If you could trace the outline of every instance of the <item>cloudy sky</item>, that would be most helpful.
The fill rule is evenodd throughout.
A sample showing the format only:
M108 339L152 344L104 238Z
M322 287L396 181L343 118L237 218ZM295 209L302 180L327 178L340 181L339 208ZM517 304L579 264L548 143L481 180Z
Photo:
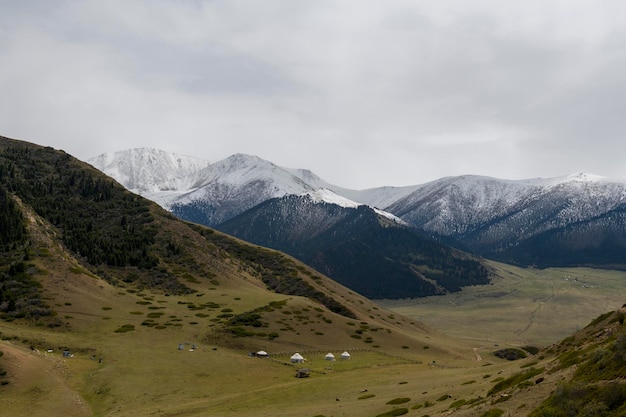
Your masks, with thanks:
M238 152L257 155L281 166L310 169L331 183L353 188L416 184L451 175L476 174L512 179L561 176L582 171L626 180L626 3L622 0L387 0L206 0L0 0L0 134L62 149L83 160L101 153L146 146L214 161Z

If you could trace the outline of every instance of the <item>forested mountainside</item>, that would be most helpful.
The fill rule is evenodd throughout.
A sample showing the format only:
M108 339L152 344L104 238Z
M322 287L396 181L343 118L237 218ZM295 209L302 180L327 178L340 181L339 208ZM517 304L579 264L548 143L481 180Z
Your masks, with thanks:
M294 263L280 253L248 245L199 226L187 225L153 203L128 191L112 179L61 151L0 137L0 249L2 253L0 260L0 291L2 310L10 317L39 317L51 315L53 310L43 301L39 292L41 285L34 277L37 269L29 270L29 261L32 256L44 256L54 248L37 245L33 236L28 234L25 222L37 222L39 232L51 236L80 262L80 267L114 285L128 285L175 294L188 294L197 291L187 283L197 281L198 277L208 277L215 286L219 283L225 255L256 270L261 283L272 291L292 295L309 297L332 311L347 317L355 317L351 309L320 287L320 281L311 280L311 274L303 276Z
M444 245L419 234L416 230L382 215L367 206L345 207L321 201L315 201L308 195L292 196L269 200L218 226L220 230L251 242L283 251L292 255L350 288L370 298L401 298L434 295L457 291L463 286L489 283L490 274L488 268L478 259Z

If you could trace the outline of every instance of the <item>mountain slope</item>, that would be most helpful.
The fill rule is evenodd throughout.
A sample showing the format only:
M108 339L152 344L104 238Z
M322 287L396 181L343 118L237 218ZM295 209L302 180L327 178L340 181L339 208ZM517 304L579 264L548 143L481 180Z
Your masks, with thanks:
M423 364L431 358L450 363L465 363L462 346L415 321L391 313L285 254L246 243L208 228L178 220L157 205L127 191L110 178L61 151L0 137L0 188L3 193L2 213L14 221L2 223L11 234L4 235L0 251L0 318L2 337L0 344L0 394L3 412L13 415L45 416L52 410L69 415L147 416L152 415L276 415L276 403L284 410L277 415L311 415L313 409L331 414L335 395L352 396L353 387L332 384L347 379L351 371L362 383L374 381L379 373ZM302 385L294 376L287 352L301 351L306 356L334 352L338 355L347 348L354 355L354 362L331 364L322 359L307 364L315 374L307 385L334 398L332 404L323 398L312 399L311 407L298 410L282 390L299 390ZM260 360L246 355L262 349L272 353L272 360ZM353 401L355 411L372 406ZM36 372L52 372L54 377L39 378ZM384 390L390 384L385 376L379 384ZM249 401L255 406L249 410L238 408ZM334 375L333 369L344 370L346 376ZM271 397L271 403L256 400ZM45 387L52 381L56 388Z
M478 260L420 235L398 220L394 221L365 205L343 206L317 199L307 194L299 196L287 196L262 203L218 226L220 230L251 242L283 251L292 255L350 288L370 298L396 298L415 297L439 294L460 290L461 286L489 283L489 272Z
M29 219L31 232L26 233L17 226L10 242L7 237L2 247L2 310L7 318L31 317L36 320L51 313L51 306L45 307L39 298L18 292L15 282L33 283L35 293L37 269L31 271L28 266L33 256L44 259L54 246L71 260L69 267L104 280L108 285L164 292L171 295L196 294L200 282L222 288L254 286L260 294L269 291L299 297L306 297L332 313L351 319L364 315L362 298L354 295L361 302L340 300L330 291L347 292L322 276L313 277L316 273L282 254L240 242L212 230L184 223L152 203L131 193L89 166L62 152L0 137L0 187L6 199L2 213L15 213ZM228 329L229 323L224 316L218 323ZM45 241L36 243L36 234Z
M620 216L612 216L615 210L619 211L626 197L626 185L586 174L579 174L563 178L516 181L506 181L483 177L466 176L443 179L425 185L406 197L385 208L424 231L455 240L470 251L495 259L527 265L534 264L542 266L593 264L598 265L625 264L624 258L619 254L624 247L626 225ZM602 246L614 256L599 256L595 248ZM567 257L574 245L578 247L576 255ZM612 227L605 227L602 218L607 218ZM581 240L586 234L585 243L581 245Z

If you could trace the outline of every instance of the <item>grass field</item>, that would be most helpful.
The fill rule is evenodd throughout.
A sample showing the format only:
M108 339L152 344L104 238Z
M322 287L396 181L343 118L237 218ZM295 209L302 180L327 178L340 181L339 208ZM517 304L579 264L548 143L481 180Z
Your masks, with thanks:
M444 296L405 300L383 300L378 303L401 314L418 320L449 335L469 341L476 346L511 345L519 346L528 345L545 346L564 338L588 324L592 319L605 312L619 309L626 301L626 273L621 271L600 270L585 268L553 268L542 270L492 263L501 277L494 280L492 285L486 286L466 287L460 292Z
M236 313L286 297L256 290L254 285L224 285L215 290L197 283L199 293L185 296L165 296L159 293L127 291L78 274L64 276L53 288L65 288L55 297L55 308L72 326L62 330L0 322L0 349L4 354L0 362L6 370L9 384L0 387L0 410L9 410L11 416L35 417L52 415L109 417L188 416L372 416L394 413L412 416L437 415L476 416L496 407L507 409L510 415L524 416L557 386L559 379L546 373L544 382L527 395L514 397L502 406L486 395L496 382L532 367L542 367L552 359L542 356L511 362L494 357L495 346L547 345L574 332L599 314L620 307L626 297L623 288L624 273L586 269L530 270L494 264L502 276L490 286L466 288L463 292L440 297L382 303L393 311L366 306L371 322L355 320L349 325L316 320L314 306L296 296L266 320L275 320L267 331L288 327L277 340L265 340L261 346L258 338L244 338L228 347L207 338L218 316L227 311ZM441 331L425 330L409 340L403 333L416 334L409 323L418 319ZM249 351L262 346L271 353L269 360L247 356ZM303 364L290 364L289 357L297 350L308 360ZM309 378L295 378L296 369L307 366L311 371ZM351 360L338 359L343 349L352 352ZM338 358L331 363L323 358L330 351ZM353 338L355 330L363 330L362 338ZM72 352L72 358L61 355L64 348ZM374 331L376 325L393 331ZM366 335L375 341L368 345Z

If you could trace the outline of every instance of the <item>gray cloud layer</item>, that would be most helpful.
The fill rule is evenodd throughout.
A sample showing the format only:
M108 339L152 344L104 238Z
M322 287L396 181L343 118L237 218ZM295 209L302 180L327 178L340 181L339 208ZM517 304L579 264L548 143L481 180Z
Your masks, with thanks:
M583 171L626 180L624 128L626 121L626 3L615 1L553 0L514 2L487 0L390 1L360 0L307 1L303 0L226 1L174 0L72 0L15 2L0 0L0 134L61 148L83 159L104 152L146 146L199 156L214 161L236 152L255 154L285 166L310 168L330 182L357 188L420 183L444 176L470 173L509 178L563 175Z

